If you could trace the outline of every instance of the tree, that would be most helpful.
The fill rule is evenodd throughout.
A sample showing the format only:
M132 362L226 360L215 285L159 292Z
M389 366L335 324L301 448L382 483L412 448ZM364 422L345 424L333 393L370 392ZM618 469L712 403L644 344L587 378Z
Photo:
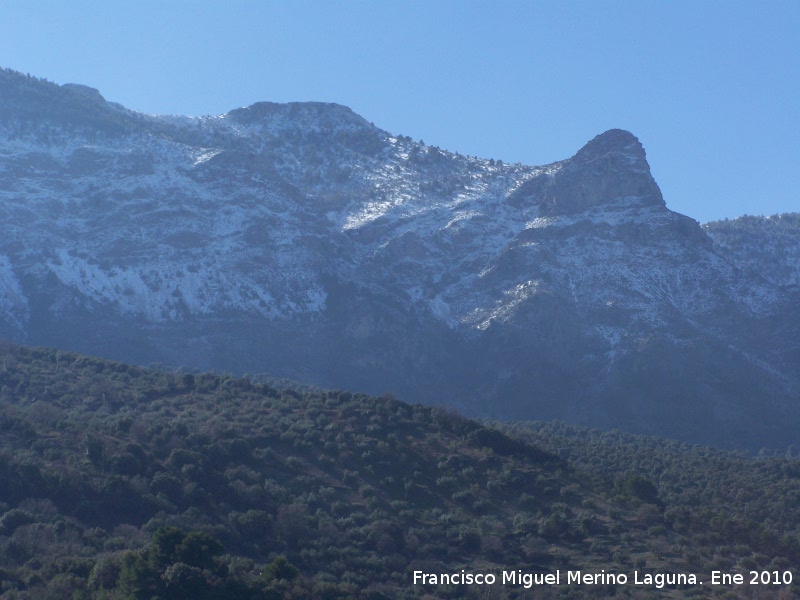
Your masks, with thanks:
M179 562L185 563L190 566L211 571L217 570L214 559L225 551L221 542L206 532L196 531L187 534L183 540L176 549L176 554Z
M285 556L279 555L273 562L266 566L263 572L262 577L267 580L281 580L292 581L298 576L299 570L287 560Z

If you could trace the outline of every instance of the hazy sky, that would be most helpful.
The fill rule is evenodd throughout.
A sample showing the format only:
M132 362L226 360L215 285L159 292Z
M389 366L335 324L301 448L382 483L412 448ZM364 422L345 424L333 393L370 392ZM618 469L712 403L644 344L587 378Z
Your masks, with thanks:
M61 83L75 82L97 87L107 99L147 113L216 114L259 101L330 101L344 104L384 129L464 154L541 165L570 156L591 138L610 128L627 128L640 138L669 208L701 220L800 210L800 0L764 2L592 1L335 1L74 1L1 0L0 65Z

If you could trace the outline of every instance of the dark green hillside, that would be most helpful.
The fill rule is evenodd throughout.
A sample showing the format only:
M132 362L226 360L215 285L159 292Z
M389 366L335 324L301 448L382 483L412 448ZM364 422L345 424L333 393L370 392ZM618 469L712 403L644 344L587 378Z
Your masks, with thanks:
M697 540L710 542L706 549L706 559L724 564L737 563L745 569L785 569L800 564L800 461L797 448L788 448L784 456L762 456L757 457L653 437L614 432L606 432L558 423L522 423L502 428L510 434L557 454L576 468L617 480L618 485L632 474L643 476L655 485L658 495L665 505L664 520L669 528Z
M412 586L412 572L499 572L507 568L539 573L566 571L710 573L711 569L765 567L785 569L800 563L793 530L783 539L738 536L728 541L714 527L704 531L674 515L684 501L653 486L652 471L626 464L620 479L605 475L614 470L564 458L525 441L522 433L511 435L439 409L341 392L293 392L223 376L171 373L144 369L64 352L3 344L0 348L0 588L2 598L215 598L460 598L585 597L752 596L748 587L670 589L638 586L548 586L529 591L513 586ZM764 474L763 494L775 502L787 473L771 470ZM781 519L773 528L794 522L788 503ZM609 450L608 465L618 457ZM697 455L698 465L710 457Z

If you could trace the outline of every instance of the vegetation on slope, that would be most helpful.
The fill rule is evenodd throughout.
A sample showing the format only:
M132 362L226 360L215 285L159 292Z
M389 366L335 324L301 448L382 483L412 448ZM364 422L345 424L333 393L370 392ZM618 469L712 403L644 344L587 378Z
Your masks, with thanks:
M633 474L644 477L654 484L659 498L666 506L663 516L665 525L673 531L684 533L698 543L696 552L705 553L702 560L721 565L738 565L744 569L783 570L796 565L800 559L800 464L795 447L788 448L784 456L767 455L763 452L756 458L747 455L655 437L595 430L559 423L529 422L503 426L504 430L515 437L553 452L578 469L620 481Z
M732 220L727 219L704 224L703 228L712 239L716 250L742 270L759 275L774 283L781 285L800 285L800 213L786 213L767 217L746 215Z
M516 598L527 591L513 586L413 586L413 572L499 572L505 568L544 573L567 569L595 572L710 572L711 568L781 567L800 560L793 534L783 540L737 537L726 551L716 551L722 539L676 517L671 495L659 497L653 484L633 467L615 481L593 465L575 464L523 439L527 432L511 435L440 409L341 392L293 392L223 376L154 371L65 352L3 344L0 348L0 589L3 598L248 598ZM535 590L537 597L548 597L736 594L732 588L658 588L596 586L548 586ZM764 495L783 489L764 486ZM776 544L768 555L763 544Z

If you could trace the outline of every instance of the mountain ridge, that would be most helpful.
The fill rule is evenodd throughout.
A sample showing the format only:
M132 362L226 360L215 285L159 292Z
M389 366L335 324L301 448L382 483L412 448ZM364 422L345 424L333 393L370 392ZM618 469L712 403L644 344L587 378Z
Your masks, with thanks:
M800 213L785 213L765 217L750 215L703 224L703 229L713 241L716 251L725 256L739 268L747 272L761 276L773 283L783 286L800 286Z
M6 237L0 243L0 335L17 341L61 347L139 363L159 362L239 372L264 372L327 387L380 393L391 389L403 399L455 406L469 414L507 418L561 418L581 423L743 447L793 443L799 371L797 294L741 270L719 253L696 221L668 210L638 140L628 132L613 129L592 139L572 157L542 166L513 165L451 153L383 131L341 105L321 103L259 103L215 117L149 116L99 102L94 93L4 74L0 79L0 207ZM16 107L17 87L41 100L35 113ZM769 398L775 413L762 422L754 398Z

